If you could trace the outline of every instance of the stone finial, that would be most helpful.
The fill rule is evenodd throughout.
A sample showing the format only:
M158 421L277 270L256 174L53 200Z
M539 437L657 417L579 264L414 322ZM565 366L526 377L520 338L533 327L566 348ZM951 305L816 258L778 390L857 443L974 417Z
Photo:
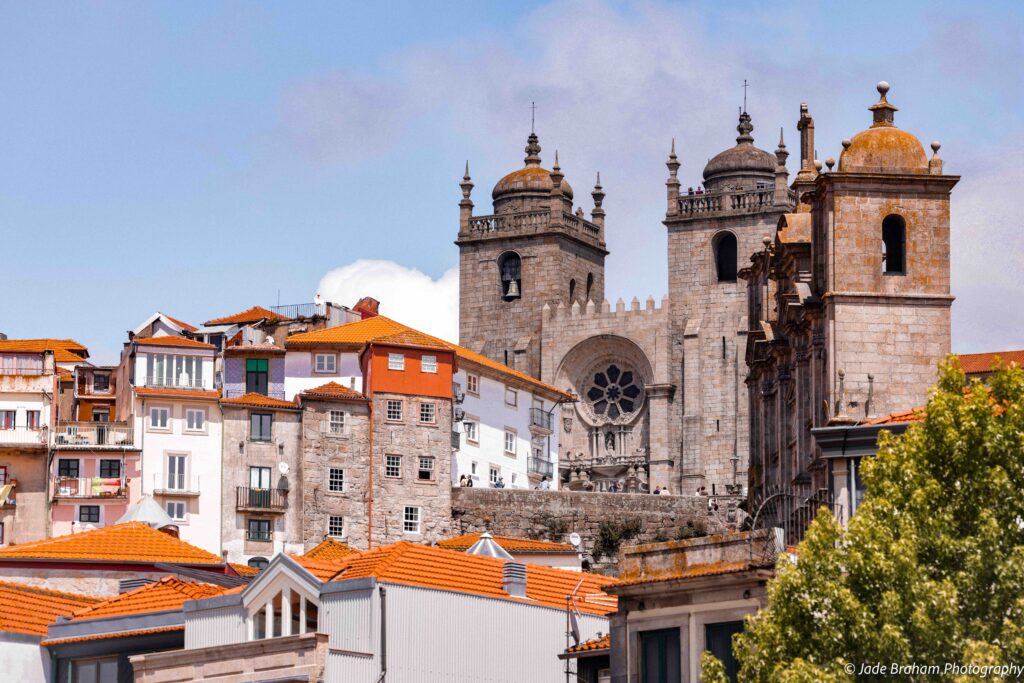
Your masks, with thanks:
M675 137L672 137L670 153L666 165L669 169L670 179L674 179L677 178L677 172L681 165L678 160L676 153Z
M823 167L822 162L818 159L814 159L814 167L816 171L820 173Z
M638 298L635 295L630 302L631 311L635 312L639 312L640 308L640 303Z
M943 161L938 153L941 147L941 143L938 141L933 141L930 146L933 152L933 156L929 161L929 174L936 175L942 175L943 171Z
M655 310L655 300L653 296L649 294L645 302L645 306L646 310L650 312Z
M873 112L873 122L872 127L889 126L894 126L894 113L899 110L888 101L886 96L891 86L885 81L881 81L875 86L880 96L879 101L868 109Z
M474 184L471 179L467 160L466 162L464 175L460 184L463 194L463 200L469 200L471 192L474 186Z
M594 188L591 194L593 198L596 210L602 207L603 200L606 196L601 185L600 172L598 171L596 176L596 180Z
M852 145L852 140L848 138L842 140L842 145L844 149L844 150L848 148Z
M832 170L835 165L835 160L833 157L829 157L825 160L825 164L829 172L833 171Z
M460 184L463 196L459 203L460 211L460 233L468 233L471 219L474 205L470 197L471 192L474 186L469 173L468 160L466 162L464 175Z
M604 299L601 305L601 312L604 314L610 313L611 307L610 302L606 299Z
M752 143L754 139L751 134L754 129L750 115L744 111L739 114L739 122L737 126L737 130L740 134L736 139L737 144Z
M775 151L775 155L778 161L779 165L785 167L789 154L784 141L784 129L780 126L780 137L777 149Z
M526 166L539 166L541 162L540 154L541 148L538 136L533 132L531 132L527 139L527 144L524 151L528 154L527 155L524 160Z
M625 302L621 297L616 300L616 313L623 313L625 310Z
M672 138L670 154L666 164L669 171L669 176L666 182L667 190L667 207L666 214L669 216L677 215L679 210L679 194L680 182L678 179L678 172L680 164L676 155L675 143L675 139Z

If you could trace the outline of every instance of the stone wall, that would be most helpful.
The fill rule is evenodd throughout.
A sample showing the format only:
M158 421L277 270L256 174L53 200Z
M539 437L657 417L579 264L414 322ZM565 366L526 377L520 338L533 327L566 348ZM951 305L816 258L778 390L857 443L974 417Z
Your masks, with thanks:
M572 531L581 534L583 552L592 553L601 533L602 525L623 528L638 523L640 532L634 537L625 541L646 543L671 540L703 533L715 533L725 530L720 520L708 517L707 498L694 496L657 496L648 494L592 493L538 490L454 488L452 492L452 517L453 533L465 533L489 529L496 535L522 536L548 540L566 542ZM617 561L617 553L596 559L598 565L611 566Z

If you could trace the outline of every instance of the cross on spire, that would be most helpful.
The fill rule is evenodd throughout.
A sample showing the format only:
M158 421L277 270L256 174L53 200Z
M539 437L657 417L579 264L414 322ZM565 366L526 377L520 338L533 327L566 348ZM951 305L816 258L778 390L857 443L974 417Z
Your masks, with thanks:
M747 79L744 79L743 88L744 92L743 103L743 112L747 111L747 90L749 86Z
M531 133L535 133L535 113L536 107L535 102L531 101Z

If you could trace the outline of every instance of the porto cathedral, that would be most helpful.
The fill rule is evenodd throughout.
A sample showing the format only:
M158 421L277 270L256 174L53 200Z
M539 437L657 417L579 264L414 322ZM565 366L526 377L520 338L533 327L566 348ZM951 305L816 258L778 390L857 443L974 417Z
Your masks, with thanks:
M812 429L860 422L924 404L939 362L950 350L949 200L958 176L944 176L936 142L930 159L916 136L899 129L883 81L869 128L843 141L839 161L815 159L814 121L802 103L797 124L801 151L792 183L782 134L774 153L755 147L750 114L740 113L735 145L711 158L698 181L682 180L674 142L667 161L665 225L668 235L668 295L662 300L607 301L605 294L606 220L600 176L591 192L593 207L587 219L555 157L550 169L543 167L537 134L528 135L523 167L504 176L493 188L491 213L475 215L468 167L463 182L457 243L460 253L460 344L574 394L578 400L558 407L560 486L576 490L662 491L685 495L742 496L751 487L792 487L810 493L827 489L832 475L814 443Z

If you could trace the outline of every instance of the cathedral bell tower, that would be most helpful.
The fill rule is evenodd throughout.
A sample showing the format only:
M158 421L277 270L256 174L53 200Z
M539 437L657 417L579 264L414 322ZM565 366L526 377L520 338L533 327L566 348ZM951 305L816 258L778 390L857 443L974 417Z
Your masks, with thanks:
M468 167L461 182L460 223L456 244L460 252L460 344L539 379L541 375L540 333L542 308L546 304L552 306L604 301L604 261L605 255L603 193L599 176L592 193L594 208L588 222L581 207L573 211L573 191L561 172L557 152L551 171L541 167L539 138L532 131L527 140L525 166L504 176L492 191L493 211L490 215L473 215L472 184Z

